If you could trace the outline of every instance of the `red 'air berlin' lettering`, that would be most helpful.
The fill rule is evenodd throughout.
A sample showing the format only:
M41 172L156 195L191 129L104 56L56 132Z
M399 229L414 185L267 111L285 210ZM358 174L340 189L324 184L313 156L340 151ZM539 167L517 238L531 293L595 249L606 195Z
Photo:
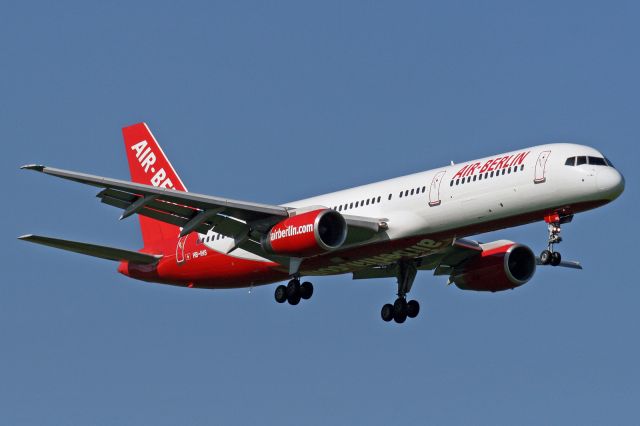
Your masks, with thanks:
M467 166L465 166L456 173L453 178L454 179L460 178L464 176L464 172L466 171L469 166L468 164Z
M512 155L504 156L488 160L484 164L480 163L467 164L456 173L453 177L454 180L476 174L477 171L479 174L521 165L530 152L528 151Z

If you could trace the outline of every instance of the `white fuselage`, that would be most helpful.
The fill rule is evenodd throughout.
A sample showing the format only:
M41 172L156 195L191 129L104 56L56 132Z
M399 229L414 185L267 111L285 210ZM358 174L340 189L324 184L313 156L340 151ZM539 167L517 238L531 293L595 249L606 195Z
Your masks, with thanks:
M565 164L568 158L581 156L598 158L605 162L603 154L592 148L574 144L559 143L537 146L365 185L284 204L288 207L305 208L312 206L322 206L335 209L344 215L384 219L389 224L387 230L358 245L365 245L411 237L449 232L461 237L470 233L464 230L474 225L501 221L512 226L532 221L526 215L541 211L537 220L544 220L544 214L565 207L594 205L577 210L586 210L615 199L624 189L624 177L610 165L583 164L570 166ZM223 238L218 240L214 237L207 244L211 249L223 252L233 242ZM268 261L243 250L237 250L232 257Z
M388 219L388 237L392 239L440 232L482 222L497 220L532 212L585 202L615 199L622 191L624 180L618 171L611 167L591 165L565 166L567 158L578 156L604 157L601 153L590 147L573 144L549 144L524 149L400 177L285 204L294 207L321 205L331 208L347 205L347 209L340 211L344 214ZM520 165L491 170L491 165L481 174L482 167L492 160L521 154L528 153ZM453 178L460 170L478 163L481 165L462 177ZM381 197L381 202L367 205L366 200ZM434 182L435 177L440 177L440 182Z

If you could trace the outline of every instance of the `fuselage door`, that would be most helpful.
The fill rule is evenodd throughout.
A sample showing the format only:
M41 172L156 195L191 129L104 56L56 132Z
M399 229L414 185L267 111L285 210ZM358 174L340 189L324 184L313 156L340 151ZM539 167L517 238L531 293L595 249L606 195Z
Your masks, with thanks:
M189 236L189 234L185 236L180 238L179 238L177 243L176 250L176 263L181 264L185 262L185 257L184 255L186 242Z
M534 183L542 183L546 181L545 173L546 165L548 159L551 151L544 151L540 153L535 166L535 174Z
M441 183L446 172L447 171L439 171L434 177L431 183L429 191L429 207L433 207L437 206L441 204L440 195L440 189Z

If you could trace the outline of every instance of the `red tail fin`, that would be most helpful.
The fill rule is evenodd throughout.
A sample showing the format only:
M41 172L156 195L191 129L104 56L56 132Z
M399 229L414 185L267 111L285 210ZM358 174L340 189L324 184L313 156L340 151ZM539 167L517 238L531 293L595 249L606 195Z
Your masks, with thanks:
M160 187L170 188L187 192L186 188L149 129L146 123L139 123L122 129L129 167L132 181L136 183L149 184ZM139 215L144 248L159 248L164 245L161 241L178 238L179 232L179 227Z

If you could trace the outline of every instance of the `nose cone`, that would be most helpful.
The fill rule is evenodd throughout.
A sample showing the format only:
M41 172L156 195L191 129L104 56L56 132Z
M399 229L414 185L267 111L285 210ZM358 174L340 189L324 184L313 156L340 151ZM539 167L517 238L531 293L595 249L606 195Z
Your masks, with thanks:
M618 197L623 192L625 185L624 177L615 169L611 167L599 169L596 178L597 186L600 192L607 198L612 200Z

